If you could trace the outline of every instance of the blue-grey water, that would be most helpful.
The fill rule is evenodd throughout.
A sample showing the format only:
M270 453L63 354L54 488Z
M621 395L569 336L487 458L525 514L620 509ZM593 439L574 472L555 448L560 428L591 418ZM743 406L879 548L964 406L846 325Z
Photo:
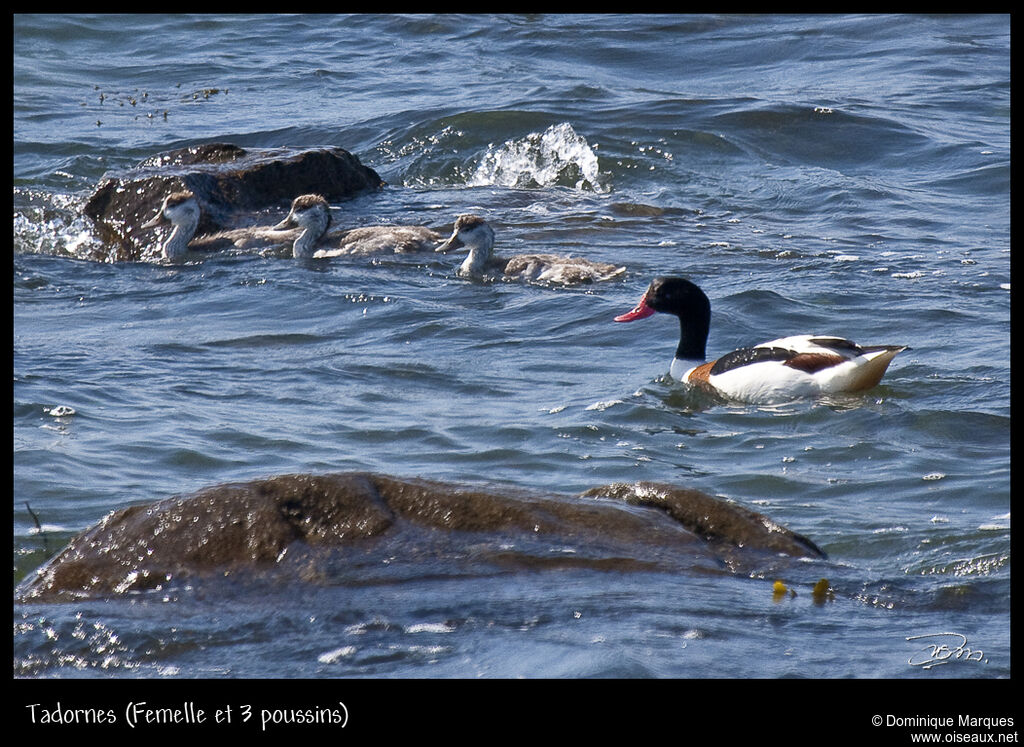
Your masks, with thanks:
M13 26L13 542L15 583L75 534L114 510L224 483L284 474L367 470L481 486L572 493L615 481L657 480L693 487L765 514L816 542L830 557L787 580L797 595L772 595L774 577L567 570L449 575L427 566L398 583L317 585L281 601L273 595L139 592L122 598L14 606L13 673L26 678L966 678L1008 678L1010 671L1010 26L1009 16L548 16L171 16L15 15ZM501 250L569 253L626 265L625 279L578 289L459 279L453 255L304 262L236 250L180 265L90 260L97 241L80 207L102 176L165 150L211 141L254 147L341 146L378 172L389 185L337 208L352 226L401 221L448 227L460 212L489 218ZM671 317L613 324L662 273L687 275L708 291L714 311L708 356L792 333L832 333L867 343L908 344L877 388L855 395L769 407L707 402L666 377L679 329ZM961 633L974 653L928 669L915 663L928 633ZM827 577L835 598L815 601L807 580Z

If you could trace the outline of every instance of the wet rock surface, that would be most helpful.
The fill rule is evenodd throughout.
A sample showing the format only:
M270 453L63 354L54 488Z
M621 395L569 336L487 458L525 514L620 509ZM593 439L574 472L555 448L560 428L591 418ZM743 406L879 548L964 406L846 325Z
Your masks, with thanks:
M761 514L696 491L654 482L614 484L586 491L582 496L602 496L620 499L634 505L648 506L661 509L674 520L724 555L735 555L746 547L796 557L824 557L824 553L810 540L787 529Z
M522 570L574 568L627 572L640 570L735 573L777 558L820 558L825 556L813 543L755 512L692 490L658 483L619 484L595 488L579 496L543 495L506 490L500 492L420 480L398 479L370 473L346 473L329 475L288 475L245 483L216 486L186 497L173 497L154 504L121 509L72 539L60 553L21 584L15 595L22 601L56 601L170 587L182 581L232 577L235 587L246 579L275 583L375 583L418 574L482 574Z
M250 225L260 210L280 208L283 216L294 197L307 193L319 193L330 202L346 200L366 191L382 187L384 183L376 172L360 163L357 157L338 147L307 149L245 149L230 144L214 143L160 153L125 171L106 175L86 202L84 211L93 221L109 253L104 259L136 260L165 238L166 229L151 230L139 228L156 214L164 197L173 192L187 190L195 194L203 211L197 235Z

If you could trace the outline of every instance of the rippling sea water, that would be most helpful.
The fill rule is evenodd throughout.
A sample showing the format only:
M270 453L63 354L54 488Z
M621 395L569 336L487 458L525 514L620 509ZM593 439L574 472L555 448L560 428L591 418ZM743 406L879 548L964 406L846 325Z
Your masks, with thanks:
M285 473L366 470L479 485L571 493L614 481L658 480L694 487L766 514L821 545L830 561L798 573L795 597L773 598L771 577L679 578L666 574L565 571L450 578L429 574L396 585L310 590L299 598L137 598L14 607L14 674L24 678L581 678L1008 678L1010 673L1010 25L1008 16L197 16L14 16L13 328L14 332L14 582L69 538L115 509L223 483ZM551 251L625 264L626 279L580 289L462 280L447 255L308 263L234 251L181 266L87 260L97 241L79 209L102 175L171 148L210 142L256 147L341 146L379 172L389 186L340 206L351 225L412 221L446 229L460 212L487 215L502 252ZM709 356L784 334L828 332L865 342L908 344L879 387L862 394L770 407L709 403L666 377L679 330L670 318L614 325L659 274L685 274L706 289L714 307ZM925 669L911 664L923 634L959 632L986 658ZM826 575L836 599L815 605L806 584Z

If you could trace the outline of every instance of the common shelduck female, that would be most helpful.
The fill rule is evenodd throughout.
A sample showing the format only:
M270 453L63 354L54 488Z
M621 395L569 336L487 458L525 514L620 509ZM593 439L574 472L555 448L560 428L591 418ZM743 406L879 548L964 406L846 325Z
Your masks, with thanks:
M840 337L824 335L803 335L780 338L731 352L713 361L705 362L705 351L710 323L710 301L697 285L682 277L658 277L653 280L637 306L632 310L614 318L618 322L627 322L645 318L657 312L672 314L680 318L680 340L670 370L671 377L731 399L765 404L824 394L861 391L877 385L894 357L908 347L888 345L861 346Z
M331 219L329 205L324 197L314 194L307 194L294 198L289 214L273 229L282 230L298 226L302 231L293 243L293 256L297 258L322 258L347 255L365 255L381 253L401 253L430 251L443 239L442 235L425 226L387 225L362 227L328 235Z
M494 231L482 217L468 214L459 216L455 222L452 236L434 250L440 252L462 248L469 251L469 255L456 272L460 277L481 278L488 270L506 279L518 279L566 285L602 281L622 275L626 269L612 264L552 254L526 254L505 258L493 256Z

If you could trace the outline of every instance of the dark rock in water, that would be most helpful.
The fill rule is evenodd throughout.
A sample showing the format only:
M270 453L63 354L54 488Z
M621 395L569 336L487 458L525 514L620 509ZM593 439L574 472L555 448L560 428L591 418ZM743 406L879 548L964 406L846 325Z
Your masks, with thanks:
M494 492L427 481L398 479L367 473L324 475L290 475L246 483L217 486L186 497L174 497L152 505L123 508L74 538L67 547L18 588L21 601L65 599L168 587L181 580L232 576L236 585L244 579L284 577L319 583L371 583L403 573L491 573L525 569L576 568L627 571L644 570L730 572L780 556L824 558L816 545L754 512L691 490L659 484L612 485L587 491L583 496L540 495L513 491Z
M603 496L621 499L631 504L659 508L689 531L701 538L725 555L733 555L737 549L749 548L778 553L795 557L824 557L824 553L808 539L785 528L763 515L699 492L670 485L650 482L641 482L633 484L614 484L585 491L582 496Z
M292 199L301 194L318 193L331 202L348 199L364 191L380 188L384 183L376 172L360 163L354 155L338 147L302 150L285 148L247 150L233 145L214 143L157 154L127 171L106 175L84 206L84 211L95 223L103 242L110 247L110 259L134 260L158 242L153 231L139 228L155 215L163 199L172 192L188 190L196 195L203 212L197 235L248 225L247 219L262 209L276 207L286 211Z

